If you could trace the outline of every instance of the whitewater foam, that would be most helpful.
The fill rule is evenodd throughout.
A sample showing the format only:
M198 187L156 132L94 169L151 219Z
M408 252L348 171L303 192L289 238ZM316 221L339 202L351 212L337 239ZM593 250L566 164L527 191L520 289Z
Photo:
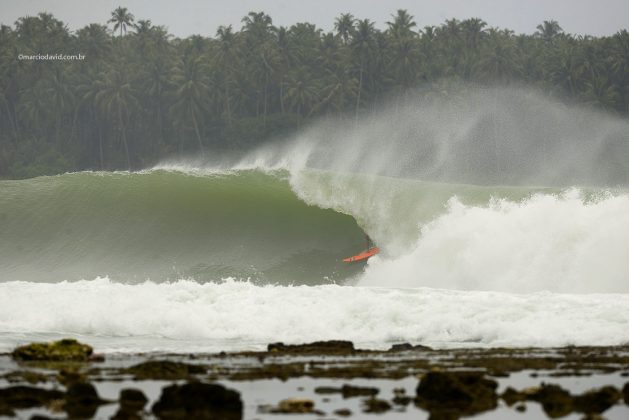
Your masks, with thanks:
M421 228L421 235L411 252L397 258L373 258L359 285L383 285L383 278L391 287L435 287L465 290L488 290L517 292L552 291L575 293L600 292L629 292L626 274L629 270L626 247L629 242L629 196L606 194L597 197L585 198L581 192L573 189L560 195L548 194L537 194L520 202L494 199L486 206L472 206L463 204L455 198L451 199L446 212Z
M105 343L103 351L146 351L156 349L187 352L193 342L195 350L237 350L245 348L262 348L269 342L299 343L325 339L351 340L362 346L383 349L396 342L420 343L434 347L501 346L615 345L629 342L629 295L615 294L572 295L548 293L516 294L493 292L467 292L426 288L408 289L353 287L332 285L310 286L257 286L250 283L227 280L221 283L201 284L186 280L159 284L149 282L133 285L117 283L103 277L94 280L51 284L20 282L0 283L0 351L5 351L35 335L78 336L89 342L93 338Z

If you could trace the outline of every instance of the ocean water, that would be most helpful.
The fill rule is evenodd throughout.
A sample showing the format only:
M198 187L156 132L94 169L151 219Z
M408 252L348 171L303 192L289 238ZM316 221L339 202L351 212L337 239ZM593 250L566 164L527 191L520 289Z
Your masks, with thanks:
M613 345L629 343L629 158L629 123L611 117L551 103L525 91L475 92L462 102L435 102L407 105L359 120L327 122L304 129L300 135L241 156L215 156L205 162L179 158L139 172L83 172L0 183L0 352L22 343L71 336L93 344L99 352L177 352L261 349L271 342L299 343L327 339L353 340L360 347L383 348L401 342L447 347ZM366 263L346 264L341 261L365 248L365 233L383 250Z

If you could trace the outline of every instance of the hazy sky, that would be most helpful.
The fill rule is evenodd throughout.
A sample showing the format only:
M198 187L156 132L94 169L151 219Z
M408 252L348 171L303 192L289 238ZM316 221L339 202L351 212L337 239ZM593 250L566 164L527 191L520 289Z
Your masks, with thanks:
M413 15L419 26L437 25L449 18L481 17L491 26L505 27L520 33L532 33L543 20L557 19L566 32L577 34L608 35L629 27L629 0L386 0L318 0L312 1L266 0L98 0L0 0L0 23L12 25L18 17L37 14L42 11L50 12L69 25L71 30L75 30L89 23L105 23L110 17L111 11L120 5L127 7L138 19L149 19L155 24L166 26L173 35L184 37L195 33L213 37L218 26L230 24L240 29L242 17L250 11L264 11L272 17L275 25L289 26L294 23L308 21L326 30L332 30L334 20L340 13L349 12L360 18L369 18L376 22L379 28L384 28L386 22L397 9L406 9Z

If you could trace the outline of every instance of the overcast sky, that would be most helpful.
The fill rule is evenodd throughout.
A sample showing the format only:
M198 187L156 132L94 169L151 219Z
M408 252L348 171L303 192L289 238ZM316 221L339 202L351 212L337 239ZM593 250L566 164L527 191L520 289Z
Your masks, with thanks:
M111 11L120 5L127 7L136 19L150 19L154 24L166 26L173 35L180 37L196 34L213 37L218 26L232 24L237 30L241 25L240 20L250 11L264 11L272 17L275 25L289 26L294 23L308 21L326 30L332 30L335 17L348 11L358 18L368 18L376 22L376 27L383 28L392 13L401 8L406 9L414 16L418 26L437 25L450 18L464 19L471 17L480 17L491 26L508 28L520 33L533 33L537 25L544 20L556 19L566 32L575 34L608 35L629 27L629 0L366 0L316 0L312 1L268 0L85 0L0 0L0 23L12 25L18 17L37 14L42 11L50 12L68 25L71 30L75 30L89 23L105 23L110 17Z

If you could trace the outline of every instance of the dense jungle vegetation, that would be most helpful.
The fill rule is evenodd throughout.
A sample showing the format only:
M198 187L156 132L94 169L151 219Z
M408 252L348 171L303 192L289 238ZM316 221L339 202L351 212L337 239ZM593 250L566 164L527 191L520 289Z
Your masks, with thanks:
M390 97L403 96L407 93L450 95L452 81L488 85L529 85L564 100L581 103L622 115L629 116L629 34L625 29L609 37L575 36L565 33L556 21L544 21L535 34L517 34L507 29L491 28L482 19L448 20L441 25L421 27L406 10L398 10L380 31L372 21L343 13L334 22L334 32L326 32L309 23L297 23L289 27L275 27L270 16L253 11L243 18L241 30L221 25L212 39L196 35L181 39L171 36L165 27L135 17L125 8L119 7L105 23L93 23L74 32L49 13L19 18L13 26L0 27L0 177L20 178L83 169L121 169L145 167L164 157L180 154L207 155L216 150L248 148L264 140L288 134L314 118L329 115L348 118L377 110L378 104ZM20 54L85 54L85 60L53 61L19 59Z

